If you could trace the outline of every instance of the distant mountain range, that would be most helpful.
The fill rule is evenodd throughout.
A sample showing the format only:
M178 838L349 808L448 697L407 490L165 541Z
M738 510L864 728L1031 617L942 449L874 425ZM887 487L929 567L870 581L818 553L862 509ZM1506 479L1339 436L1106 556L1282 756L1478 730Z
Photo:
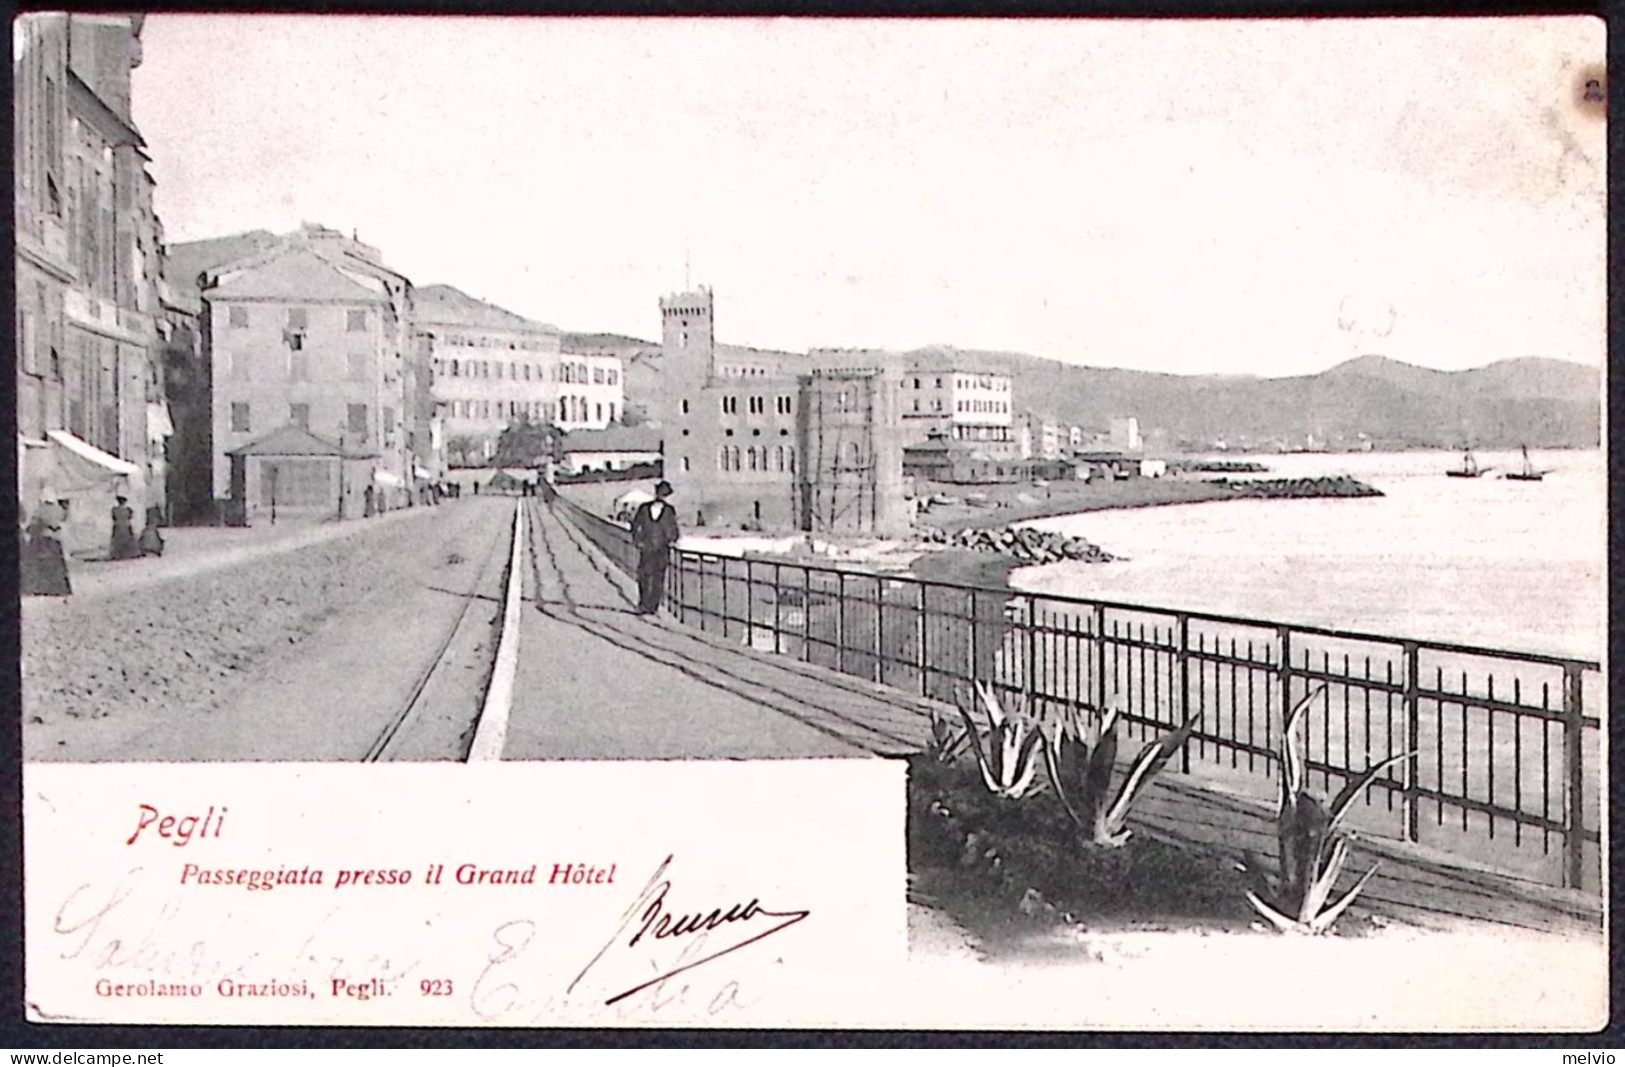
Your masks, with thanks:
M1149 444L1172 449L1206 450L1218 446L1261 449L1318 447L1355 448L1366 442L1377 448L1430 447L1595 447L1601 443L1602 376L1597 368L1546 358L1511 359L1464 371L1438 371L1375 355L1362 356L1313 375L1277 378L1235 375L1191 376L1076 365L1014 352L933 348L925 350L1011 373L1015 410L1032 410L1067 425L1104 430L1115 416L1135 416ZM658 344L612 335L564 335L567 346L573 338L623 350L628 358L628 402L648 409L660 386Z

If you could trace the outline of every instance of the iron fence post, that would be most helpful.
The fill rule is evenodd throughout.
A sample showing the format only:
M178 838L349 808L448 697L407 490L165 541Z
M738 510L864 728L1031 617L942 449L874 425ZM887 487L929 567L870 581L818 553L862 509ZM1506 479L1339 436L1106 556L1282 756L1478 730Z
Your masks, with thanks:
M782 654L782 599L781 595L782 577L782 564L775 561L773 575L774 621L773 625L775 654Z
M706 629L706 587L705 558L702 554L696 557L698 565L698 580L699 596L698 611L702 630Z
M674 550L674 554L678 568L676 577L678 617L680 624L686 625L687 619L685 559L685 554L680 550Z
M1095 712L1097 716L1104 716L1106 709L1106 658L1105 609L1104 605L1094 604L1093 624L1095 633L1097 654L1097 665L1095 681Z
M1563 711L1565 780L1564 831L1565 888L1582 889L1584 861L1583 759L1582 755L1583 719L1581 673L1579 664L1565 664L1563 682Z
M1280 692L1280 709L1282 733L1280 742L1283 746L1287 743L1286 730L1291 710L1291 631L1289 627L1279 626L1277 630L1281 653L1279 668ZM1306 730L1305 745L1305 754L1304 785L1310 780L1307 765L1309 754ZM1283 766L1281 773L1286 772Z
M1026 713L1036 718L1037 692L1038 647L1037 636L1038 630L1036 598L1028 594L1025 616L1025 639L1023 646L1022 678Z
M916 661L920 694L924 696L928 695L927 671L927 662L926 587L924 583L917 583L916 626Z
M810 662L811 636L811 619L812 609L810 591L811 582L810 577L811 572L807 567L802 567L803 581L803 602L802 606L803 622L803 662Z
M1419 812L1421 800L1419 778L1420 766L1419 691L1419 644L1406 641L1403 645L1405 677L1402 699L1406 733L1406 757L1404 818L1405 824L1405 839L1412 842L1419 841Z
M885 577L876 577L876 603L873 646L875 661L873 674L876 684L884 684L884 621Z
M754 633L754 584L753 579L754 561L745 559L746 573L747 614L746 621L746 645L751 648L755 648Z
M967 675L972 687L972 699L974 707L975 695L974 690L979 677L977 600L976 593L973 589L968 591L969 604L968 619L968 666Z
M845 611L846 607L845 588L845 571L840 571L837 578L836 615L836 668L838 672L845 673L846 648L845 643Z
M1192 713L1189 706L1190 700L1188 641L1189 617L1181 613L1178 617L1178 649L1176 654L1178 662L1180 682L1180 695L1179 704L1180 714L1179 725L1190 719ZM1189 740L1180 747L1182 773L1190 774Z
M729 613L728 608L728 557L724 556L720 559L721 565L721 613L722 635L725 640L728 636Z

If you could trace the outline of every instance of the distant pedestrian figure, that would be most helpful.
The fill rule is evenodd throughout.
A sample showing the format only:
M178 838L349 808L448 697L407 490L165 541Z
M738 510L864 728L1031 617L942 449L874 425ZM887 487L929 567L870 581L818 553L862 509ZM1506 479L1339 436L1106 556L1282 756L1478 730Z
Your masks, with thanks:
M139 548L142 556L162 556L164 548L164 540L160 531L162 524L162 512L158 506L147 507L145 525L139 539Z
M117 495L115 507L111 510L112 525L109 558L117 560L138 558L142 555L133 527L133 510L128 506L126 497Z
M665 576L670 547L680 538L675 510L668 501L673 491L669 482L660 481L655 488L656 499L640 506L634 514L631 525L632 540L638 552L639 614L649 615L659 611L664 592Z
M375 495L374 486L368 485L364 491L364 517L372 517L376 514Z
M21 574L21 592L26 595L66 596L72 594L64 552L58 536L62 519L62 509L56 502L47 501L42 503L27 528L27 539L23 547Z

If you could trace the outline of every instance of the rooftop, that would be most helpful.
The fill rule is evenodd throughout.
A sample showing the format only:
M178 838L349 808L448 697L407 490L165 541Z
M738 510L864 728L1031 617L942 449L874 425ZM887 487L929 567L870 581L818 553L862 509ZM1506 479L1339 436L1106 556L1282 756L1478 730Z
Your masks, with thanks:
M601 430L582 430L570 431L564 436L561 447L565 453L597 452L644 452L653 453L659 451L661 435L657 429L647 426L612 426Z

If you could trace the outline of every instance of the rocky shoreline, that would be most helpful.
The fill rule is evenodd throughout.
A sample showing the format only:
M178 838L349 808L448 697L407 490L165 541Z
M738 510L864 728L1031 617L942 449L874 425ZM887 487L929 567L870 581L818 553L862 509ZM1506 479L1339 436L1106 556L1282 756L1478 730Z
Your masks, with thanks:
M1258 498L1281 499L1335 497L1352 498L1383 496L1383 492L1346 474L1311 478L1246 480L1233 482L1225 478L1214 479L1211 484L1226 487L1238 498Z
M1015 528L1006 526L995 528L966 528L950 533L940 530L928 530L923 537L925 543L1009 556L1023 565L1036 565L1068 560L1082 562L1109 562L1115 558L1093 543L1081 538L1029 527Z

